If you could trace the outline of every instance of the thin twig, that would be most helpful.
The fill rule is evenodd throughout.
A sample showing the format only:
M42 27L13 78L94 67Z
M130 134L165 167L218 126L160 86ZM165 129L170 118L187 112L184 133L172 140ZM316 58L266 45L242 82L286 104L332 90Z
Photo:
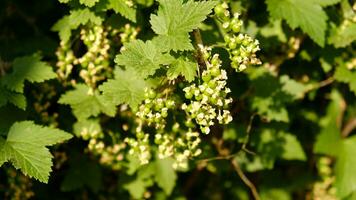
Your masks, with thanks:
M232 158L231 163L237 173L241 179L245 184L245 185L249 187L253 196L255 200L260 200L260 197L257 190L255 186L247 177L243 172L239 165L235 159L233 159Z
M336 80L332 77L330 77L326 79L322 81L321 81L307 89L308 90L304 91L304 95L305 94L311 91L322 88L323 87L327 86L333 83Z
M238 155L240 151L239 152L225 156L218 156L205 159L198 160L197 162L202 163L204 163L217 160L229 160L234 157Z
M242 149L246 151L247 150L246 146L249 140L252 127L253 120L254 118L257 114L255 113L253 113L250 118L249 123L246 130L246 136L244 141L242 145ZM247 152L251 153L250 152L249 149Z
M345 138L356 128L356 118L353 118L349 120L346 124L342 130L342 137Z

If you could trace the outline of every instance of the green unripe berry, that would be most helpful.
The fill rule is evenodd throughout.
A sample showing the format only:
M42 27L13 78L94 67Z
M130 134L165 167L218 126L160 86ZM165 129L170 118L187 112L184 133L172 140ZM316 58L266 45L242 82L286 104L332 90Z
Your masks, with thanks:
M208 86L211 88L215 88L217 86L217 82L213 80L211 80L210 82L209 80Z
M215 66L219 64L219 60L218 57L214 56L211 61L211 64Z
M161 140L157 138L154 139L155 144L161 144Z
M238 24L233 24L231 28L234 33L236 33L240 32L241 28L242 27Z
M195 99L199 101L202 99L202 95L199 95L195 96Z
M162 117L165 118L168 116L168 112L166 111L162 111L161 114Z
M214 9L214 11L217 16L220 16L224 14L225 10L221 4L219 5L217 5Z
M245 51L241 51L240 54L241 58L242 56L243 58L248 56L248 53Z
M202 80L205 82L209 82L211 79L211 75L208 73L207 73L202 76Z
M175 103L174 102L173 100L167 100L166 105L166 106L168 109L173 108Z
M245 40L242 41L242 44L245 46L247 46L251 43L249 41L245 39Z
M234 56L238 56L240 53L240 51L238 50L233 50L232 53Z
M142 132L138 132L136 135L137 138L139 139L143 139L144 137L144 133Z
M177 123L175 123L172 128L173 133L174 132L178 132L179 130L179 124Z
M155 91L151 90L149 90L148 95L149 98L153 99L157 96L156 95Z
M231 39L229 35L225 35L224 37L224 41L227 43L228 43L232 40Z
M237 46L237 45L236 41L231 41L228 43L228 47L231 49L235 49Z
M210 103L214 104L214 106L217 102L217 98L216 98L210 97L212 98L209 98Z
M190 91L189 93L186 93L185 96L186 99L190 99L194 96L193 95Z
M146 114L148 114L149 113L151 109L145 105L144 112Z
M190 120L186 120L188 121L185 121L185 125L190 128L193 128L194 127L194 123Z
M219 68L215 68L211 69L211 72L212 76L216 77L220 75L220 71Z
M241 43L243 39L242 39L239 37L235 37L235 40L237 44L240 44Z
M160 123L162 119L160 117L156 117L154 120L155 123Z
M238 67L238 63L237 63L233 61L231 64L231 67L235 69L239 68Z

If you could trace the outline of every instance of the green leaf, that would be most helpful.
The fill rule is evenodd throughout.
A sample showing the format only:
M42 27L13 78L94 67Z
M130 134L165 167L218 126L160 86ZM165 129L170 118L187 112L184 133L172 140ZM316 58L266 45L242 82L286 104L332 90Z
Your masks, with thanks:
M294 99L299 99L304 97L304 95L308 88L307 87L307 86L294 80L295 79L288 78L290 77L286 75L282 75L281 77L280 75L280 81L282 85L283 83L282 90L285 92L293 96Z
M151 14L150 22L155 33L159 35L156 41L161 41L161 45L162 44L167 47L164 49L168 51L172 49L173 51L184 50L190 50L194 47L191 45L188 33L199 26L201 22L205 20L207 16L211 11L212 8L216 5L216 1L204 1L198 2L192 1L188 1L184 4L182 0L159 0L160 5L157 14L158 15Z
M56 77L56 73L54 73L51 66L46 63L41 61L41 56L36 55L29 56L19 57L14 60L12 69L13 69L12 73L7 75L3 77L2 83L9 89L13 91L21 93L23 92L24 84L25 80L26 80L32 83L37 82L42 82ZM19 95L15 95L18 103L22 101L22 106L24 106L23 101L18 99Z
M314 146L314 152L317 153L325 154L334 156L338 155L340 148L341 144L341 134L340 129L337 124L341 111L340 107L342 99L341 95L338 92L334 91L331 94L331 98L332 100L327 109L327 113L325 117L320 120L320 126L322 127L321 131L317 137L316 142Z
M261 199L266 200L292 200L291 194L288 190L276 188L270 188L266 189L261 189L260 196L261 194Z
M149 164L144 166L143 166L140 168L135 179L128 183L123 186L126 190L128 190L131 196L135 198L133 199L142 199L145 191L146 191L146 188L152 186L154 183L152 177L155 173L155 165L152 163Z
M336 4L340 2L342 0L312 0L313 2L320 5L324 7Z
M254 90L255 94L252 99L252 108L258 111L257 112L268 120L273 120L277 121L288 122L289 118L288 113L286 109L286 105L296 99L295 93L299 93L299 87L295 87L296 83L290 81L290 79L282 76L281 79L279 79L271 74L272 73L264 68L257 68L250 74L252 81L252 86ZM294 89L288 92L289 88L293 88Z
M8 103L11 103L21 109L25 110L26 106L26 99L24 95L23 94L14 92L7 89L1 85L1 81L0 84L0 107L4 106Z
M337 189L337 193L338 197L342 198L346 197L350 195L354 192L356 192L356 173L355 169L356 163L356 159L355 155L356 149L356 138L354 135L353 137L346 139L342 142L340 151L338 157L335 170L336 179L335 181L335 185Z
M145 90L148 86L144 79L139 76L131 69L123 70L117 67L115 71L115 79L111 79L106 82L98 88L103 92L103 96L107 99L106 100L115 105L117 105L125 103L129 104L131 108L134 108L144 100L144 94Z
M102 22L102 18L98 16L96 16L94 12L91 11L87 8L83 9L72 10L69 15L65 16L54 24L54 26L50 30L59 32L60 39L64 42L66 42L70 39L71 35L71 30L77 29L80 25L84 25L90 22L94 24L100 25Z
M89 187L92 191L96 192L99 190L102 183L102 176L100 166L99 164L91 161L86 158L87 157L82 156L78 153L74 155L71 155L70 166L69 170L66 173L62 183L61 184L61 191L66 191L64 192L76 190L84 187L85 186Z
M88 7L92 7L93 6L98 2L101 0L79 0L80 4L82 4Z
M170 80L176 79L176 78L180 75L184 76L187 81L190 82L194 80L197 74L197 72L198 64L183 57L180 57L174 61L170 66L167 72L167 75Z
M327 16L320 5L311 0L266 0L267 7L269 12L273 18L280 19L285 19L291 28L295 29L295 28L299 27L313 39L319 46L323 47L325 42L325 33L327 26Z
M118 65L124 66L128 69L135 70L137 75L144 78L154 74L156 70L160 68L162 64L163 65L168 65L173 61L173 57L168 54L164 54L157 48L155 46L151 41L144 42L140 40L135 40L131 42L124 45L124 49L120 54L116 56L115 61Z
M157 159L155 163L156 170L155 171L155 181L157 182L158 186L162 188L167 195L171 194L175 185L177 178L177 177L176 173L172 166L173 164L173 160L171 159Z
M75 116L79 119L85 119L91 116L97 116L101 113L104 113L108 115L113 117L116 112L116 106L107 101L100 95L98 91L94 91L86 85L82 84L75 85L75 90L69 91L62 95L58 102L62 104L70 105L72 109Z
M6 140L0 139L0 167L5 161L10 161L16 169L21 169L24 174L37 179L42 182L47 183L51 171L52 161L51 162L52 156L49 149L45 147L70 139L72 136L65 132L56 129L39 126L30 121L15 122L10 129Z
M141 199L143 196L147 186L146 186L144 181L141 179L137 179L133 181L124 185L123 187L127 190L134 199Z
M108 8L111 9L112 9L117 13L119 13L126 18L132 21L132 22L136 22L136 9L132 7L130 7L126 4L125 0L109 0Z
M351 21L345 21L342 25L338 27L333 24L332 23L330 37L328 38L328 42L333 45L337 48L341 48L345 47L349 45L356 40L356 23Z
M282 152L281 158L285 160L299 160L304 161L306 160L306 156L304 151L300 143L296 137L294 135L290 134L284 134L283 136L284 140L283 149L284 149Z
M334 76L334 78L338 81L348 84L351 91L356 95L356 72L354 71L349 70L346 66L342 65L337 67Z

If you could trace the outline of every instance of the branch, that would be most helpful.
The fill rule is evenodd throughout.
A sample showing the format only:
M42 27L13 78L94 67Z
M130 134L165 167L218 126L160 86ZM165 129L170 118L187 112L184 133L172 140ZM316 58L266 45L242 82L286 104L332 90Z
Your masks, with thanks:
M260 200L260 197L257 190L255 186L246 176L243 172L239 165L234 158L233 160L232 158L231 163L237 173L241 179L245 184L245 185L249 187L255 200Z
M330 77L326 79L317 83L314 85L313 85L305 91L304 91L303 95L304 95L309 92L314 90L319 89L323 87L327 86L333 83L336 80L332 77Z
M201 47L203 47L204 46L200 32L200 30L199 29L195 29L194 31L193 29L193 35L195 39L196 43L196 47L197 51L196 59L197 59L199 66L201 66L205 68L206 68L206 65L205 60L203 54L202 50L201 52Z
M342 137L345 138L356 128L356 118L353 118L349 120L344 127L342 131Z

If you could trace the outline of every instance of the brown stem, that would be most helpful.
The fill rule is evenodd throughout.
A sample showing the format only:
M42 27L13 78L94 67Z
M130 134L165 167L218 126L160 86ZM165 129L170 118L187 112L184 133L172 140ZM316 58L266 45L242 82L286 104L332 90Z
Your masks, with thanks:
M196 42L197 55L196 56L197 61L200 67L206 68L206 65L205 60L203 54L203 52L201 50L201 46L203 46L203 43L202 38L200 32L200 30L199 29L195 29L194 31L193 29L193 35Z
M323 87L327 86L333 83L336 80L332 77L330 77L324 80L319 82L306 90L303 95L304 95L309 92L314 90L319 89Z
M345 138L356 128L356 118L353 118L349 120L344 127L342 131L342 137Z
M249 187L253 196L255 200L260 200L260 197L257 190L255 186L247 177L243 172L239 165L235 159L233 159L232 158L231 163L237 173L241 179L245 184L245 185Z

